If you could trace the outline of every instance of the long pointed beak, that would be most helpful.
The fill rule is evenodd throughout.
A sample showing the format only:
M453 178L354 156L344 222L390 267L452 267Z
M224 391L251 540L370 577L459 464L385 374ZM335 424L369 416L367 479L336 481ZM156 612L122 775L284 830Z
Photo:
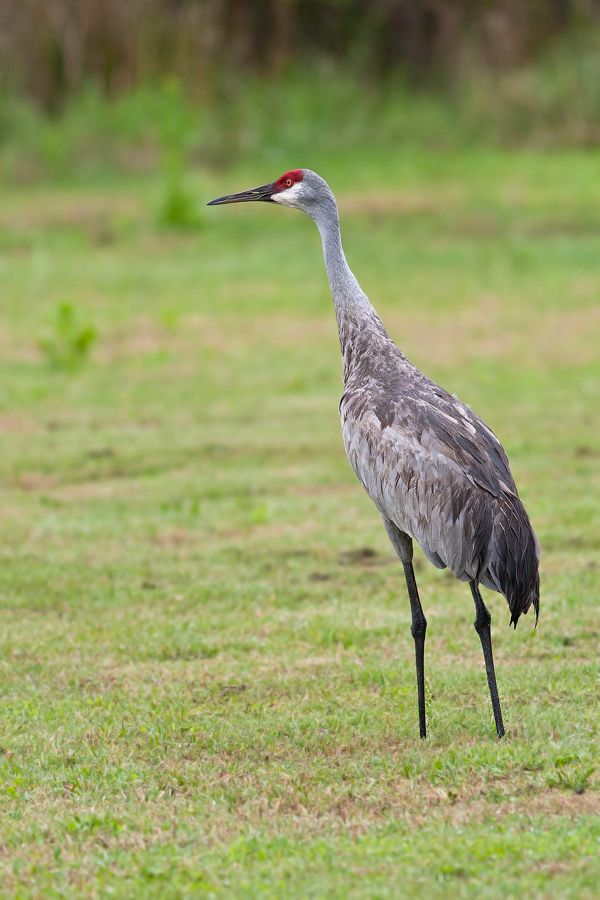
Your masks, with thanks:
M272 202L271 198L274 191L274 187L272 183L249 190L229 195L222 196L211 201L207 204L208 206L257 201Z

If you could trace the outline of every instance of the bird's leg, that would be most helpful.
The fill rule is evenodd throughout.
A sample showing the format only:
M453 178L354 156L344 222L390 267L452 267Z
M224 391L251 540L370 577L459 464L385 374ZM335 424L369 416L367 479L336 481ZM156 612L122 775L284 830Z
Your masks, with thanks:
M412 539L406 534L398 529L393 522L384 518L384 525L393 546L403 566L408 592L412 617L411 632L414 640L416 665L420 738L426 738L425 695L424 676L424 651L427 622L421 605L412 562L413 554Z
M421 605L411 559L403 564L411 608L412 618L411 631L415 645L415 651L418 697L420 737L426 738L425 694L424 683L424 651L427 622Z
M498 738L502 738L505 734L495 674L491 638L491 616L481 596L478 586L475 581L471 581L470 585L476 609L476 617L474 626L480 638L483 651L487 677Z

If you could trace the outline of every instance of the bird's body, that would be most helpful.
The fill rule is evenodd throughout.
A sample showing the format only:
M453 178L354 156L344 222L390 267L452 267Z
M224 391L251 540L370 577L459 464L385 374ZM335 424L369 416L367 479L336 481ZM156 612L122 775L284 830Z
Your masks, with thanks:
M457 578L470 583L476 609L476 628L481 638L498 735L504 734L492 657L489 614L479 592L479 583L505 594L513 623L533 605L537 616L539 608L538 544L515 485L504 450L493 432L464 404L426 377L396 346L348 266L342 248L336 202L326 182L310 170L293 170L269 186L218 199L213 204L266 200L302 209L312 217L321 233L325 263L335 308L343 361L344 389L340 403L343 440L350 464L382 516L384 526L404 567L412 613L412 631L415 641L421 737L425 735L424 677L423 673L426 621L421 607L412 565L412 539L418 542L429 560L438 568L448 567Z
M382 515L419 543L428 559L438 568L448 567L459 580L476 581L504 594L509 604L513 623L538 600L537 549L529 521L518 495L503 448L491 430L464 404L431 381L398 350L375 313L367 311L360 317L350 315L343 327L344 387L340 408L344 445L352 468Z

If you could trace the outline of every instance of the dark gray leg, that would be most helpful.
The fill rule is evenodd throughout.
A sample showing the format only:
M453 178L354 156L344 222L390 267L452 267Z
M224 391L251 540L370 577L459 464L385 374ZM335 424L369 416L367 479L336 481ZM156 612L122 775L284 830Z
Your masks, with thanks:
M498 738L502 738L505 734L497 686L493 659L491 637L491 616L481 596L478 586L475 581L471 581L470 585L476 609L476 617L474 626L479 635L481 641L485 663L487 677Z
M413 554L412 540L408 535L397 528L394 523L384 517L383 522L391 542L403 566L405 575L412 615L411 632L414 640L416 664L420 737L425 739L426 733L424 674L424 650L427 622L420 601L412 562Z

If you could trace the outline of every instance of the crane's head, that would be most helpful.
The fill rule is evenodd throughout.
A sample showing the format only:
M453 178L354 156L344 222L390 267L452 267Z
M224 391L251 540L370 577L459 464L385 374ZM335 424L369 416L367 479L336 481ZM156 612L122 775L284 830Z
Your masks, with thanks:
M319 210L333 202L335 209L335 201L328 185L319 175L308 169L294 169L285 173L274 182L252 189L214 199L206 205L212 206L255 201L272 202L302 210L315 218Z

